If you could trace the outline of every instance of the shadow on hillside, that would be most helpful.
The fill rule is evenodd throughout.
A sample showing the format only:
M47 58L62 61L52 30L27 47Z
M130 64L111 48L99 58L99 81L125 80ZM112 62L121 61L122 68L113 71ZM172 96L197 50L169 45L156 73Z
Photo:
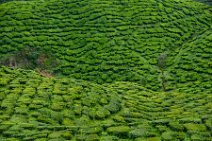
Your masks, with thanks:
M198 1L206 4L212 6L212 1L210 0L196 0Z
M12 1L13 0L0 0L0 4Z

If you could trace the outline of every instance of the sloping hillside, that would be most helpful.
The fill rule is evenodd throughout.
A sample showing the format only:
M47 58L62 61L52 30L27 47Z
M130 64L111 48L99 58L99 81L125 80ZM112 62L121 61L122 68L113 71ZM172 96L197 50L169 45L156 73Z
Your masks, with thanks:
M212 97L208 94L160 93L151 91L132 82L119 82L107 85L99 85L83 81L79 81L69 78L48 78L42 77L32 71L18 70L13 70L6 68L1 68L0 71L0 134L0 140L11 141L24 140L29 141L34 140L38 141L49 140L53 141L74 140L93 140L109 141L116 140L123 140L121 139L141 141L154 140L158 141L163 140L200 140L211 141L212 119L211 103Z
M0 15L0 39L0 55L10 59L9 54L14 54L21 50L26 49L30 50L35 56L37 50L42 50L50 52L56 56L61 62L55 67L49 68L55 73L66 75L79 79L93 81L102 84L117 81L130 81L137 82L147 88L158 91L163 89L162 81L168 91L178 88L185 92L185 84L194 83L202 83L197 87L191 88L190 92L195 91L201 91L206 85L210 85L211 77L211 65L208 60L211 53L211 7L201 3L192 1L176 0L166 0L160 1L156 0L140 1L135 0L129 1L87 0L80 1L56 0L33 1L21 1L7 2L0 5L1 12ZM166 54L165 75L165 79L161 80L161 71L158 67L158 60L161 54ZM192 63L192 66L186 65Z
M80 141L212 141L212 135L212 51L211 6L204 1L190 0L118 0L114 1L108 0L0 0L0 141L63 141L67 140Z

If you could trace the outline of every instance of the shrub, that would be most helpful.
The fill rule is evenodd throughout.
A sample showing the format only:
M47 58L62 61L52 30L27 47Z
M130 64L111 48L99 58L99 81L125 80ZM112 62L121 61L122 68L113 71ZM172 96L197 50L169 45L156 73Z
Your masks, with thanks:
M174 122L170 122L169 124L171 128L172 129L176 131L183 131L184 130L184 126L182 124L178 124L180 123L176 121L172 121Z
M136 138L135 141L161 141L161 138L159 137L151 137L147 138Z
M73 136L70 131L64 131L66 132L62 132L62 137L66 139L66 140L70 140L72 137Z
M113 118L114 121L116 122L120 122L125 123L126 122L124 118L124 117L117 115L116 114Z
M61 111L63 109L64 105L64 103L62 102L58 102L56 103L55 101L53 104L52 102L51 109L57 111Z
M0 78L0 86L4 86L8 84L10 80L9 78Z
M160 119L152 121L152 124L156 125L161 124L162 125L166 125L171 121L168 119Z
M116 136L107 135L105 136L100 136L99 140L100 138L100 141L115 141L120 139Z
M98 119L103 119L110 115L110 113L107 109L103 108L98 108L95 114L95 118Z
M212 130L212 119L207 119L205 122L206 126L211 130Z
M88 141L99 141L99 136L96 134L88 134L90 135L86 135L85 140Z
M135 129L131 131L130 132L129 134L130 138L146 137L148 136L148 133L149 131L145 129Z
M120 109L120 105L112 103L109 103L111 104L105 106L103 107L112 113L112 114L117 113Z
M15 109L15 113L20 114L27 115L28 113L28 108L26 107L16 107Z
M191 117L187 117L179 119L179 123L200 123L203 121L199 118Z
M66 126L73 126L74 124L74 122L68 118L64 118L62 124Z
M25 104L30 104L32 102L32 98L31 98L28 96L23 95L18 99L18 103Z
M205 125L201 124L187 123L185 124L184 125L184 126L189 133L193 133L194 131L194 133L199 132L206 131L206 129Z
M48 135L48 139L49 138L55 139L58 138L62 136L62 132L60 131L55 132L57 131L51 133Z
M83 129L85 134L100 134L103 130L103 128L99 126L97 127L86 127Z
M176 140L176 134L174 132L170 131L167 131L163 133L162 134L161 136L162 140L167 141L171 141Z
M114 127L111 127L107 128L107 132L114 135L123 136L128 136L128 135L131 130L128 126L118 126Z

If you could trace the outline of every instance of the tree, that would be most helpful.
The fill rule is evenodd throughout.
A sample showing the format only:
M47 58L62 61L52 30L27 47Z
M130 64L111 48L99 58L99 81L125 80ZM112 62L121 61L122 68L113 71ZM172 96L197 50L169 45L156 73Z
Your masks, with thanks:
M165 53L163 53L159 55L158 60L158 66L161 72L161 76L162 84L163 91L166 91L166 85L165 87L166 80L164 72L166 68L166 64L167 54Z

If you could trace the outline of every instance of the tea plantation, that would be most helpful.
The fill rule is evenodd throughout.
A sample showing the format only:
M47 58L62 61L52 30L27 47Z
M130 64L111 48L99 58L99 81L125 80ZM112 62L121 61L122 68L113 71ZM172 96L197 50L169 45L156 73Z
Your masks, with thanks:
M155 141L162 140L206 140L210 141L212 138L211 134L212 128L212 102L211 104L212 95L205 93L195 94L171 92L167 93L161 92L154 92L132 82L118 82L111 84L101 85L84 81L81 81L70 78L48 78L38 75L35 71L15 70L4 67L0 68L0 104L1 108L0 115L0 139L5 141L34 140L38 141L49 140L59 141L68 140L100 140L104 141L121 140L134 140L138 141L147 140Z
M67 140L78 141L212 141L212 136L212 17L212 9L210 0L89 0L0 0L0 141L63 141Z

